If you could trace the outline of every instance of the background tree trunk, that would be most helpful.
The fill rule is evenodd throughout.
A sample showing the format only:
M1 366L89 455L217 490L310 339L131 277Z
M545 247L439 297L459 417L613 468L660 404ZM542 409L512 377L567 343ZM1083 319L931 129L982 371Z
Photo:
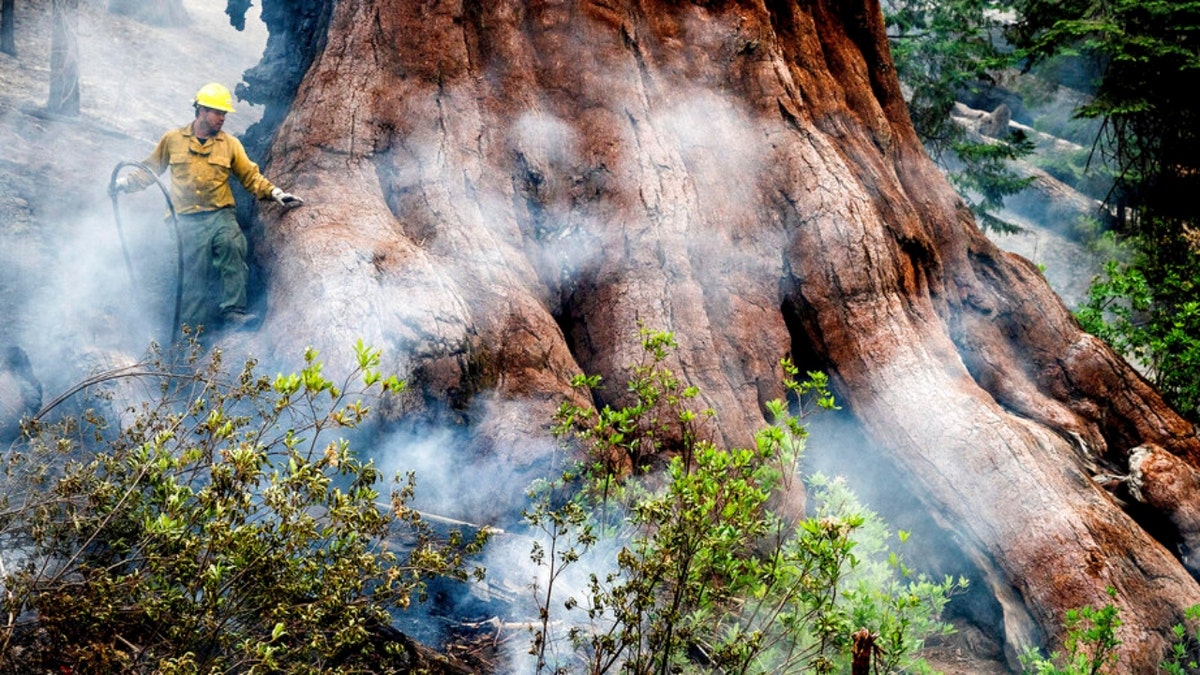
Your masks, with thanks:
M15 0L3 0L0 3L0 51L12 56L16 56L15 38Z
M1013 652L1048 635L1055 643L1067 608L1108 602L1106 587L1115 587L1122 610L1122 671L1152 671L1185 607L1200 603L1200 589L1170 547L1188 542L1194 519L1171 490L1140 489L1145 501L1118 501L1097 482L1104 475L1122 491L1132 449L1147 443L1176 459L1137 473L1140 481L1192 480L1200 449L1195 433L1126 362L1080 328L1032 263L996 249L922 150L908 120L875 0L741 0L691 4L666 0L430 3L407 0L342 0L335 4L326 39L297 43L320 45L273 143L268 175L308 200L303 210L263 212L262 260L268 268L272 307L264 328L281 354L296 354L317 334L326 353L345 354L356 337L381 348L417 387L408 409L471 425L479 464L536 470L553 445L533 442L581 369L620 383L638 356L637 326L672 330L681 341L674 370L704 392L702 404L720 412L718 433L729 443L747 444L763 420L762 401L781 395L779 359L791 355L805 368L828 370L844 403L900 475L894 483L913 490L977 567L1004 610L1002 632ZM465 511L503 507L504 481L491 474L488 494L459 502ZM264 16L281 2L265 1Z
M53 23L51 41L50 66L50 88L47 108L49 112L76 117L80 111L80 95L79 54L77 36L77 16L78 0L53 0Z
M108 7L110 13L134 18L147 24L161 26L182 26L187 24L190 19L183 5L181 0L109 0Z

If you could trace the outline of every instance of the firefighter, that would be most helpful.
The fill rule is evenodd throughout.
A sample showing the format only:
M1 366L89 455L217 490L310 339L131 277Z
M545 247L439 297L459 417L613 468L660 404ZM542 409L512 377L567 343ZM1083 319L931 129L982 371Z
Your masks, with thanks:
M194 327L211 324L215 308L221 327L231 330L243 330L253 325L258 318L246 311L248 274L247 243L235 217L235 200L228 181L232 173L249 193L260 199L271 198L286 208L302 205L301 199L278 188L262 175L238 139L222 130L226 115L234 111L232 93L219 83L208 83L198 91L193 102L195 117L188 125L165 133L155 149L144 162L157 175L170 168L172 201L178 216L184 256L182 302L179 322ZM154 177L138 169L118 179L112 187L117 192L139 191L154 182ZM214 275L219 289L216 308L208 292L209 281Z

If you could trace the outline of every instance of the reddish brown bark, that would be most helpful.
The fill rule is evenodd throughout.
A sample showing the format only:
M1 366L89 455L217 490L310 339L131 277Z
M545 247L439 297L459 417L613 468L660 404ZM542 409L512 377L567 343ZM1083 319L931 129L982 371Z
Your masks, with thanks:
M622 382L622 369L637 360L637 325L675 331L681 343L676 367L720 414L720 431L728 442L746 443L762 419L761 401L780 394L778 361L796 347L830 372L845 403L951 528L1004 606L1006 638L1018 647L1036 640L1035 624L1055 636L1066 608L1107 602L1106 587L1115 587L1123 609L1122 658L1130 673L1156 665L1168 628L1200 594L1182 563L1127 515L1091 474L1128 474L1130 449L1151 442L1189 468L1200 458L1196 435L1129 366L1078 326L1033 265L992 246L922 150L907 118L886 46L879 6L868 0L671 2L665 0L450 3L344 0L336 4L326 44L307 74L273 147L269 175L308 200L305 209L263 214L272 306L265 332L284 336L275 347L291 355L318 334L325 350L341 354L356 337L384 348L397 368L424 387L414 409L449 401L496 456L516 465L537 462L541 447L532 442L580 369ZM1155 506L1167 517L1181 505L1169 497Z

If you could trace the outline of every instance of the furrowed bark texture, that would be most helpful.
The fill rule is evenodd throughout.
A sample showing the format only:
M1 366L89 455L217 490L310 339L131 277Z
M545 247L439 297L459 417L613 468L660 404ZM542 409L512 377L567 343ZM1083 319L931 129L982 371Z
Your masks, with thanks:
M335 355L359 337L379 347L420 389L413 408L443 409L471 425L484 451L520 467L537 465L547 448L533 442L581 369L617 384L640 355L637 326L674 331L681 342L674 366L720 414L719 433L730 443L746 444L763 420L761 401L781 395L779 360L797 350L830 372L843 401L980 566L1005 610L1006 639L1015 646L1035 640L1038 626L1055 638L1065 609L1108 602L1105 587L1116 587L1122 612L1122 658L1129 673L1153 667L1182 608L1200 602L1200 589L1181 563L1092 478L1097 473L1125 477L1132 448L1149 443L1172 458L1137 474L1144 483L1192 481L1200 449L1193 430L1124 362L1078 326L1033 265L992 246L927 157L910 127L887 49L879 6L870 0L660 2L341 0L334 5L329 29L271 148L270 176L308 200L301 210L262 213L271 309L264 332L280 336L280 354L294 354L317 334ZM1187 499L1143 485L1140 519L1176 524L1184 544L1194 529Z

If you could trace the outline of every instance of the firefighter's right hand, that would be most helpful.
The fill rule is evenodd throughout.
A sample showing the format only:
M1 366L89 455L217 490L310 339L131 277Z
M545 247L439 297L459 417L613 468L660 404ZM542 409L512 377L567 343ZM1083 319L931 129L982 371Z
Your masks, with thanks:
M294 208L303 205L303 200L296 196L286 192L277 187L271 191L271 197L278 203L286 208Z

